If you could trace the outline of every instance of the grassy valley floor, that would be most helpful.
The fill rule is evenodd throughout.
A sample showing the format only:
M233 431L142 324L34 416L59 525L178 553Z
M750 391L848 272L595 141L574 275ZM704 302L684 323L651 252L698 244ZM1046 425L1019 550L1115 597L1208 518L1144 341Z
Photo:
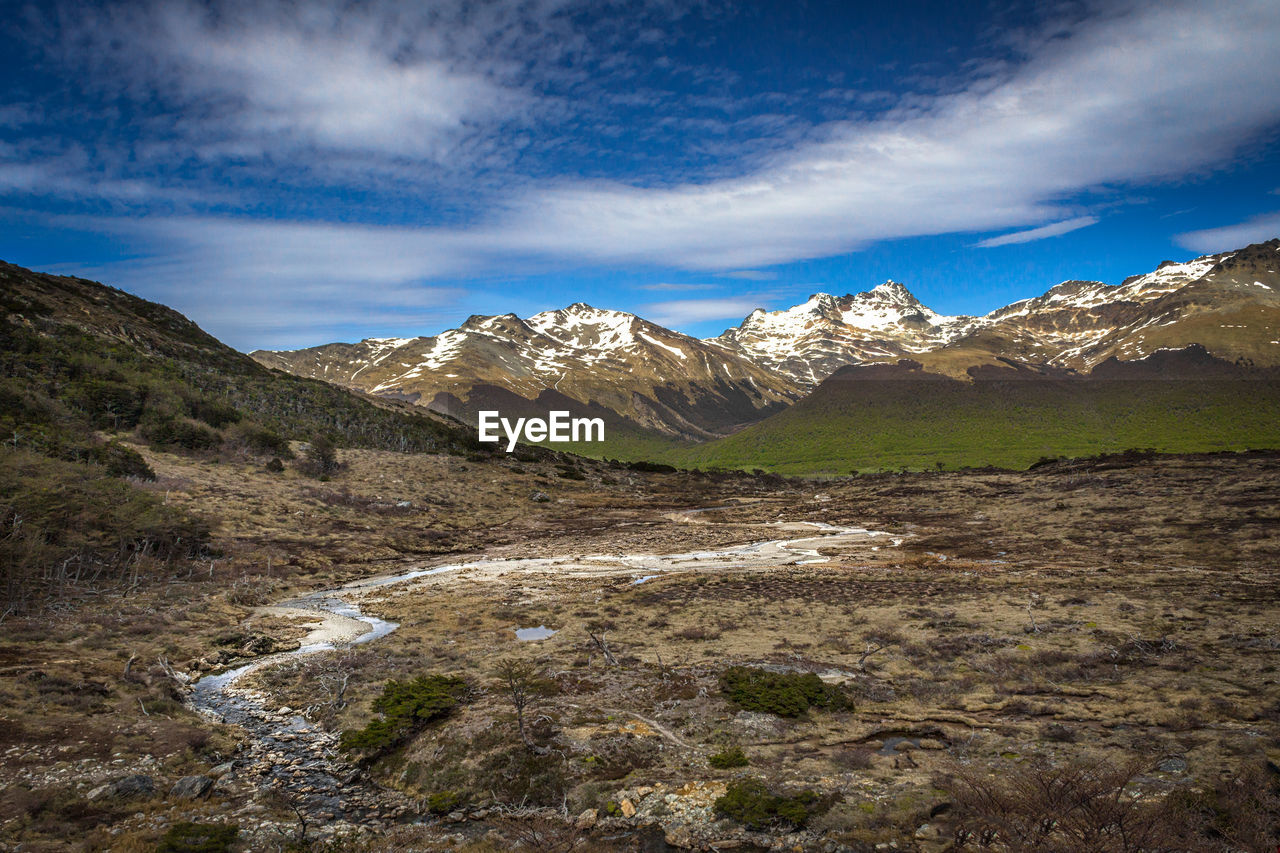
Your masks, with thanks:
M220 556L128 594L57 602L54 611L6 620L0 658L5 762L0 843L29 850L154 850L180 821L238 826L237 849L506 850L524 839L528 849L657 849L729 842L752 848L937 850L996 821L981 794L1006 779L1025 787L1082 766L1113 768L1140 805L1126 820L1180 827L1191 850L1274 844L1272 765L1280 758L1278 458L1274 453L1120 458L1053 464L1030 471L887 474L824 482L643 473L593 464L342 451L345 468L326 483L229 457L200 459L140 449L159 477L149 488L212 519ZM366 822L375 835L341 841L313 814L302 832L288 783L270 790L239 729L199 719L183 703L182 679L298 642L307 627L262 606L362 577L474 558L684 553L788 536L778 522L868 526L890 536L818 550L806 562L765 572L733 560L636 582L632 572L570 577L556 571L440 575L363 594L364 611L401 623L399 630L369 645L288 660L252 677L268 708L304 709L310 726L339 733L390 717L374 709L389 682L448 675L466 683L454 706L430 723L412 726L388 748L347 754L351 786L379 790L385 807ZM735 664L789 677L817 672L840 698L787 717L759 710L748 693L732 699L723 676ZM169 790L184 775L215 779L205 799L185 800ZM529 687L523 739L503 667ZM155 790L102 794L99 786L132 774L147 776ZM556 633L534 643L517 640L515 629L544 625ZM1006 802L1006 823L1040 806Z

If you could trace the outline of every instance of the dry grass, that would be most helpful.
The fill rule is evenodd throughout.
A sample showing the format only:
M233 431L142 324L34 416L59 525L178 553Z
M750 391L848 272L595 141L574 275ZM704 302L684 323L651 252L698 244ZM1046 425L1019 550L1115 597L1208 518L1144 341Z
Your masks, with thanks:
M332 729L361 726L385 680L430 672L461 675L478 688L474 699L377 769L385 783L417 796L462 790L473 803L508 801L604 810L625 788L719 782L735 772L710 769L705 756L735 745L748 751L752 773L845 797L822 821L830 837L858 844L909 839L919 821L950 827L933 809L954 795L938 787L937 773L960 762L977 768L1082 761L1139 762L1157 788L1198 786L1280 759L1280 690L1277 686L1280 462L1270 457L1191 458L1007 473L880 476L809 486L645 474L589 465L585 482L555 478L554 467L352 451L345 471L329 484L238 464L147 454L171 500L216 510L223 556L162 588L43 619L11 622L0 650L3 751L12 780L44 778L57 761L84 761L94 773L154 755L156 775L171 777L207 766L231 754L234 732L209 732L167 694L158 656L183 667L202 658L229 629L296 638L298 627L254 616L255 605L455 553L522 555L686 551L777 536L759 524L779 519L848 522L912 536L903 548L848 549L823 564L769 571L669 574L635 587L628 578L449 577L365 599L365 610L401 622L402 628L373 646L306 659L262 674L258 685ZM848 685L855 712L814 712L792 723L736 713L717 692L716 675L733 662L817 671ZM551 761L529 755L491 674L499 658L531 661L546 678L530 735L556 752ZM0 805L12 825L0 839L56 839L61 805L35 807L21 781L6 786ZM681 524L664 517L672 507L724 504L734 497L742 504ZM518 643L512 629L543 624L558 630L547 641ZM586 629L603 623L616 665L608 664ZM336 673L350 682L340 704L318 687ZM1155 769L1171 755L1186 762L1186 772ZM136 652L136 678L121 677L127 659ZM552 495L549 504L530 501L534 489Z

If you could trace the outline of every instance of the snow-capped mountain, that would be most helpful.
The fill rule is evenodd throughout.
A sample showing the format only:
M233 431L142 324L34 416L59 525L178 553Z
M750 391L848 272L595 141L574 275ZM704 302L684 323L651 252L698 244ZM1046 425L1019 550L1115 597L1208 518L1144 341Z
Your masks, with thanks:
M866 292L838 297L823 293L813 294L806 302L781 311L768 312L757 308L742 323L707 342L741 354L804 387L812 387L840 367L852 363L891 360L937 348L968 332L977 321L969 316L942 316L923 305L901 283L888 281Z
M268 366L382 395L407 399L466 419L485 406L486 388L504 389L530 401L548 390L581 403L600 405L640 426L668 434L696 438L722 434L795 400L798 390L749 360L624 312L597 309L581 302L560 310L544 312L522 319L515 315L472 316L458 328L434 336L404 339L373 338L354 344L333 344L290 352L256 352L252 356Z
M966 379L975 367L1019 365L1026 371L1087 371L1108 359L1132 360L1195 343L1222 359L1280 366L1280 239L1235 251L1172 263L1112 286L1097 281L1069 281L980 317L940 315L919 302L901 283L889 281L865 292L838 297L820 292L799 305L780 311L757 310L716 338L701 341L623 312L597 309L581 303L522 319L513 314L471 317L458 328L434 336L403 339L372 338L355 344L333 344L290 352L255 352L252 357L269 366L382 395L403 398L466 418L500 398L510 405L542 399L560 407L576 403L613 413L623 423L689 439L720 435L757 420L799 398L844 365L913 360L933 372Z
M1231 252L1205 256L1184 263L1164 262L1153 272L1128 278L1115 287L1094 281L1066 281L1039 297L1014 303L982 317L969 330L923 361L935 363L959 352L985 353L985 362L1003 359L1087 371L1107 359L1136 360L1160 349L1180 348L1197 342L1219 357L1265 365L1280 364L1280 280L1280 241L1276 240Z

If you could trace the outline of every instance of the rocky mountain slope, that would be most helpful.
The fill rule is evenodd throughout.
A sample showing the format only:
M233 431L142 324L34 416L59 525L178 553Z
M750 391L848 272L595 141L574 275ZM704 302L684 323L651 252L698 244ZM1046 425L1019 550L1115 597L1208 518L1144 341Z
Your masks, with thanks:
M980 322L971 316L942 316L923 305L901 283L888 281L867 292L838 297L823 293L814 294L805 302L785 310L768 312L758 308L736 327L709 341L731 352L737 352L806 388L812 386L840 367L852 363L881 361L935 349L961 336Z
M837 297L819 292L800 305L779 311L757 310L718 337L700 341L626 313L596 309L580 303L524 319L511 314L470 318L461 327L430 337L367 340L287 352L256 352L251 355L263 364L384 396L399 397L469 420L499 388L532 402L545 393L613 414L623 428L698 440L725 434L766 417L804 395L843 366L912 359L934 373L968 380L974 368L1015 365L1041 375L1086 372L1110 358L1133 360L1160 350L1198 344L1219 358L1266 366L1280 363L1280 239L1182 263L1165 262L1155 270L1112 286L1097 281L1066 281L1035 298L1019 301L980 317L939 315L921 303L900 283L889 281L866 292Z
M605 407L633 426L680 437L703 438L726 433L779 409L799 397L799 387L747 358L623 312L602 310L579 302L561 310L543 312L523 320L515 315L473 316L459 327L434 336L405 339L369 339L356 344L333 344L290 352L255 352L252 356L265 365L386 396L399 397L467 420L492 394L485 389L501 388L532 401L545 391L587 404Z

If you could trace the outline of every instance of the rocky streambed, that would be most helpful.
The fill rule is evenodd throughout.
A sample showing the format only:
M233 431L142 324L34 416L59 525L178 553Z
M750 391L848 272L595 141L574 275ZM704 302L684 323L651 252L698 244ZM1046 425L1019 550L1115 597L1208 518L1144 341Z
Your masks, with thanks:
M767 539L722 549L662 555L630 554L538 558L486 559L412 570L396 575L377 577L283 602L271 608L276 614L314 617L317 623L298 648L260 657L247 664L199 679L192 687L191 702L197 710L214 719L242 728L249 735L248 746L235 762L235 779L273 792L311 821L333 829L346 825L377 829L385 824L419 819L417 803L400 793L381 788L358 767L346 761L337 748L338 737L313 724L294 708L273 706L266 695L243 684L250 673L294 658L376 641L395 631L398 624L364 613L358 604L362 594L389 586L409 584L449 573L475 580L497 579L521 573L563 577L632 576L641 583L669 572L760 571L826 561L820 549L854 545L898 545L902 540L883 532L811 522L772 525L793 538Z

